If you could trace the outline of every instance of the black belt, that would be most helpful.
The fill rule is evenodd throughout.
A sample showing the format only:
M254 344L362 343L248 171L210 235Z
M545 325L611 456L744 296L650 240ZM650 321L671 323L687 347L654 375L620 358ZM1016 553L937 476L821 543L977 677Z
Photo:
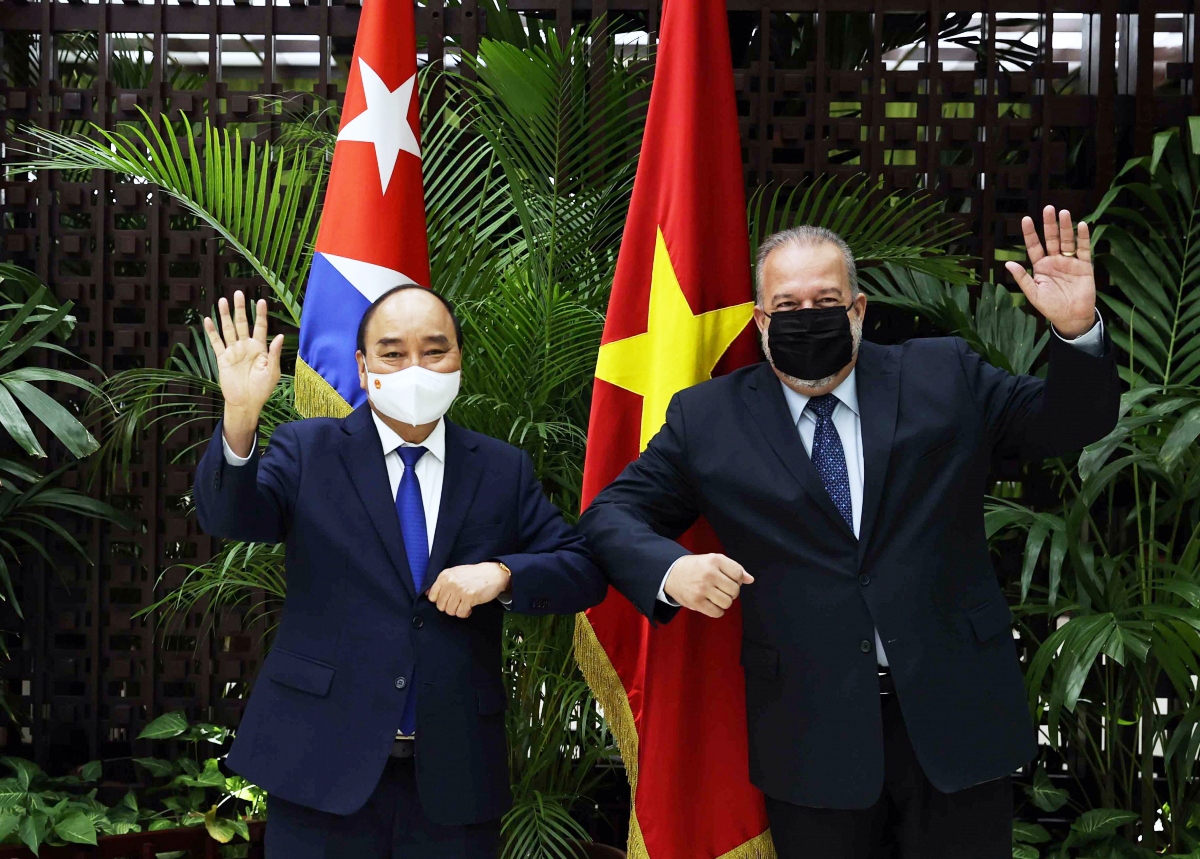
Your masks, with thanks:
M889 668L882 666L878 667L879 686L880 694L885 696L890 695L896 695L896 690L895 683Z
M400 759L409 759L414 757L415 753L415 741L412 739L398 739L394 740L393 746L389 757Z

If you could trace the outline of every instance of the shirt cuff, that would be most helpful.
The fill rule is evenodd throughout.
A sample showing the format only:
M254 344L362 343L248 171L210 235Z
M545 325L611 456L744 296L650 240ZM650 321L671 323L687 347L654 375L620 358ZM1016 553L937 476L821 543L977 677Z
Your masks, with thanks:
M665 591L665 584L672 570L682 557L687 557L687 555L683 555L673 563L668 569L661 582L657 597L659 601L671 607L678 608L681 604L677 602L667 595Z
M1086 332L1074 338L1065 338L1054 329L1055 336L1067 343L1093 357L1101 357L1104 353L1104 325L1098 310L1096 310L1096 321L1092 328Z
M251 453L244 457L242 457L236 454L229 445L222 431L222 442L225 460L228 465L235 466L244 466L253 456L255 447L252 446Z

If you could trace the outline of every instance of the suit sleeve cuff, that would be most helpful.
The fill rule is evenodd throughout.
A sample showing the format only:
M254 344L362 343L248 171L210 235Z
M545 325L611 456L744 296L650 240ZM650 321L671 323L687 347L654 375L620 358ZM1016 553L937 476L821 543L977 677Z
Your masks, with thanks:
M667 595L665 591L666 582L674 568L680 559L677 559L668 569L661 582L657 597L659 601L673 608L679 608L680 604Z
M256 442L247 456L243 457L236 454L229 445L222 432L221 438L225 461L229 466L242 466L249 462L255 453Z
M1097 309L1095 323L1091 329L1075 338L1068 338L1064 337L1051 327L1057 337L1064 342L1094 357L1101 357L1104 353L1104 327L1102 319Z

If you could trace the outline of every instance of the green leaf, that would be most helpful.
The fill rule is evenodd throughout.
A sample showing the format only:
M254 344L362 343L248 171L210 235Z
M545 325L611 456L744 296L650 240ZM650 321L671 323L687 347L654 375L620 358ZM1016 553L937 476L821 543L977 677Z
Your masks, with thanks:
M204 816L204 824L210 836L219 843L224 844L229 843L238 833L238 829L230 820L217 817L218 808L214 805Z
M17 784L24 791L29 791L31 784L44 776L43 771L34 763L21 758L9 757L2 757L0 762L11 769L16 773Z
M1044 768L1040 765L1035 772L1032 784L1024 786L1025 791L1034 805L1041 810L1048 812L1058 811L1068 801L1069 795L1066 790L1054 787Z
M138 739L167 739L177 737L185 732L189 726L185 713L177 711L164 714L151 722L138 734Z
M1196 439L1200 434L1200 407L1196 407L1185 413L1175 424L1159 453L1159 459L1165 469L1170 473L1178 464L1183 454L1191 448Z
M76 812L66 816L54 825L54 830L63 840L73 843L96 845L97 841L96 829L91 819L87 814Z
M1092 840L1114 834L1119 827L1127 823L1137 821L1140 816L1136 813L1119 809L1101 808L1090 810L1079 816L1071 825L1072 831L1078 833L1080 837L1086 840Z
M17 830L21 819L21 815L13 813L0 813L0 842L2 842Z
M43 838L40 828L31 815L27 815L21 819L18 828L18 835L20 839L35 855L39 855L39 848Z
M1014 821L1013 826L1013 840L1030 844L1043 843L1049 841L1051 836L1045 828L1035 823L1030 823L1022 821ZM1042 809L1045 810L1054 810L1052 809Z
M157 777L165 777L173 775L175 771L175 765L171 762L166 760L154 758L133 758L134 762L146 769L153 775Z
M51 397L30 383L16 380L8 374L0 378L0 383L41 421L53 435L61 441L75 457L82 458L98 449L99 444L82 423L63 406Z
M225 775L220 771L219 761L214 758L206 760L202 771L196 775L196 780L199 786L208 786L221 788L225 788Z
M80 777L83 782L94 782L99 780L102 775L102 765L100 761L91 761L83 766L80 771Z
M20 781L16 778L8 778L0 779L0 809L10 808L19 804L27 794L27 790L21 787Z

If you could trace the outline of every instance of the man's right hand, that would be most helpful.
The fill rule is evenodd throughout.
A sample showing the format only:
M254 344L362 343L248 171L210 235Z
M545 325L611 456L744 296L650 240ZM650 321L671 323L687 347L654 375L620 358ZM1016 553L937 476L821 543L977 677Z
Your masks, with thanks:
M753 583L754 579L741 565L722 554L704 554L700 555L686 555L677 560L671 569L664 586L665 593L682 606L715 618L721 617L738 596L742 585Z
M220 386L224 400L223 436L234 453L242 457L248 456L253 449L259 416L280 378L280 358L284 337L280 333L267 345L267 306L265 300L258 300L253 333L249 329L243 292L239 290L234 293L234 313L231 319L228 301L224 298L219 299L218 306L221 323L220 334L211 318L204 318L204 327L217 359Z

